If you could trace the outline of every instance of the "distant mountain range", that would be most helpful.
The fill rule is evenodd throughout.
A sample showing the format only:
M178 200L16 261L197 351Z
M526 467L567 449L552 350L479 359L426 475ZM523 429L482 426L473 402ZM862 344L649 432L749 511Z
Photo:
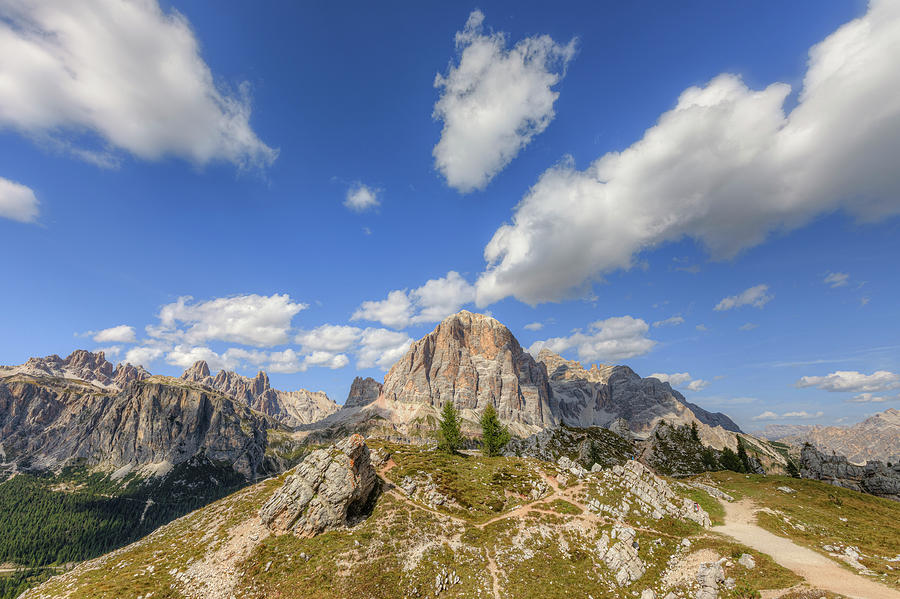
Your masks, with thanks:
M889 409L883 412L875 414L856 424L847 426L793 425L767 425L759 434L771 440L797 445L809 442L823 451L846 456L851 463L862 464L869 460L878 460L895 463L900 461L900 410Z
M536 359L524 350L509 329L491 317L463 311L444 319L433 331L414 343L380 383L372 378L354 380L345 404L340 407L323 392L273 389L264 371L251 378L223 370L213 376L205 362L197 362L177 378L154 376L140 366L124 364L114 367L101 352L76 351L64 359L56 355L29 359L24 365L0 367L0 461L53 469L75 459L86 465L163 471L200 454L230 467L248 479L279 468L271 441L277 438L279 447L295 444L311 431L326 437L344 430L381 427L400 437L433 431L441 404L451 400L473 427L485 406L492 403L516 435L526 436L555 425L608 427L621 419L632 435L645 438L662 420L672 424L699 424L706 442L719 448L734 444L738 426L724 414L708 412L689 402L666 382L640 376L626 366L595 365L588 369L544 349Z

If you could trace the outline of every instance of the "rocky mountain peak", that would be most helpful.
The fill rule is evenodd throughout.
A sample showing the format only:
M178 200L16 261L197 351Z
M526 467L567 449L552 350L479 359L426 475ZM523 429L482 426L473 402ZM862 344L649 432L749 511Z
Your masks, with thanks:
M597 364L592 364L589 369L584 369L580 362L567 359L545 348L538 353L537 360L546 366L548 377L552 380L583 379L593 382L601 383L606 381L613 370L618 367L609 365Z
M201 382L212 375L211 374L207 362L203 360L197 361L181 375L182 379L194 382Z
M433 331L412 345L404 356L391 369L386 376L382 393L386 400L407 403L422 403L438 408L446 401L451 401L461 410L481 411L489 402L495 406L502 419L528 426L541 427L556 423L551 410L549 388L544 370L531 355L524 351L509 329L491 317L462 311L444 319Z
M342 407L346 408L350 408L363 406L371 403L376 400L381 393L383 385L372 377L355 377L350 389L347 399Z
M272 388L267 373L261 369L253 379L231 371L221 370L212 378L206 361L197 361L181 375L181 379L207 386L277 420L289 426L313 423L338 410L338 406L322 392L311 392L303 389L288 392Z
M121 364L115 368L106 358L103 351L95 352L80 349L74 351L64 359L56 355L29 358L23 365L0 367L0 377L22 374L38 377L70 378L85 381L106 388L120 389L133 380L140 380L150 375L145 369L128 364Z
M253 380L253 392L258 395L263 393L270 388L270 382L267 373L261 369Z

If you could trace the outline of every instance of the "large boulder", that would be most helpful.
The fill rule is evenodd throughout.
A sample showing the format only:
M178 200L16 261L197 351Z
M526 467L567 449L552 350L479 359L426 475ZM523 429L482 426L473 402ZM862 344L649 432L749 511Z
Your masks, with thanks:
M314 451L301 462L286 479L284 483L261 508L259 514L265 525L275 534L292 533L299 536L312 536L328 530L343 527L365 508L375 487L376 473L370 458L370 452L362 436L355 434L328 448Z

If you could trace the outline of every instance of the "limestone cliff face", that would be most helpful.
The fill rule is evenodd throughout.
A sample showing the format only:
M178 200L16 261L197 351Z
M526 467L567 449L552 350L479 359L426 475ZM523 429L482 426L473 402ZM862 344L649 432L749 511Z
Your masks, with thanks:
M268 427L275 425L242 403L216 392L166 377L154 377L131 382L121 391L113 392L78 381L16 375L0 380L0 440L8 460L30 467L53 468L72 463L83 463L89 466L151 468L161 472L199 455L220 466L229 466L250 480L263 472Z
M363 378L361 377L356 377L352 384L347 398L343 406L345 409L364 406L369 404L376 400L381 393L383 384L370 377Z
M495 406L500 417L506 421L541 427L557 423L551 408L550 390L544 368L523 350L509 329L494 319L483 315L463 311L445 319L429 334L412 345L406 354L390 370L385 378L382 396L389 401L426 404L438 409L447 401L452 401L458 409L480 411L489 403Z
M417 405L439 409L445 401L452 401L464 416L476 417L488 403L494 404L502 421L518 425L515 432L529 434L545 427L560 424L578 427L598 426L607 428L623 418L632 432L645 436L662 420L677 424L696 422L707 425L711 431L739 432L738 426L724 414L708 412L689 402L668 384L653 378L642 378L627 366L594 365L587 369L548 350L543 350L536 360L523 349L509 330L493 318L463 311L445 319L430 333L412 345L406 354L388 371L380 398L371 404L373 409L384 407L381 415L390 420L422 416L411 409ZM410 406L409 410L390 410L393 401ZM351 399L361 392L356 381L357 391L351 390Z
M272 417L288 426L298 426L318 421L340 409L324 392L313 392L302 389L288 392L272 388L266 373L262 370L253 378L248 378L234 372L222 370L213 378L205 361L198 361L182 374L181 379L208 387L240 401L254 409Z
M76 350L64 359L55 354L43 358L33 357L24 364L16 366L0 366L0 378L11 376L15 374L23 374L40 377L51 377L83 380L101 387L120 390L132 381L143 380L151 375L142 367L123 363L114 368L112 364L106 360L104 352L91 352L84 350Z
M805 445L801 451L800 466L801 477L824 481L834 485L894 500L900 502L900 464L888 465L880 461L869 461L863 466L850 463L844 455L822 453L812 445Z
M713 427L720 426L728 431L739 432L739 428L730 418L720 413L711 413L685 400L684 396L669 385L654 378L642 378L627 366L592 365L590 369L584 369L579 362L567 360L544 348L537 357L546 369L552 393L552 399L563 423L572 426L598 426L609 427L617 418L625 419L633 432L648 433L663 419L669 422L687 424L694 421Z

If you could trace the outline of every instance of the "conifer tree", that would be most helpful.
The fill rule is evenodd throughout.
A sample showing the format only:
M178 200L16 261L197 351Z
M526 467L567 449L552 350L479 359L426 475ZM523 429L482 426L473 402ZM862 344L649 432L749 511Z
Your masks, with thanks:
M444 403L440 423L440 434L439 449L448 453L454 453L462 446L462 437L460 429L460 422L458 412L452 402L449 401Z
M741 437L739 435L737 439L738 447L737 456L742 466L744 472L751 472L752 470L747 452Z
M507 427L501 424L493 404L488 404L483 413L480 421L482 429L482 451L485 456L497 456L510 439L510 434Z

